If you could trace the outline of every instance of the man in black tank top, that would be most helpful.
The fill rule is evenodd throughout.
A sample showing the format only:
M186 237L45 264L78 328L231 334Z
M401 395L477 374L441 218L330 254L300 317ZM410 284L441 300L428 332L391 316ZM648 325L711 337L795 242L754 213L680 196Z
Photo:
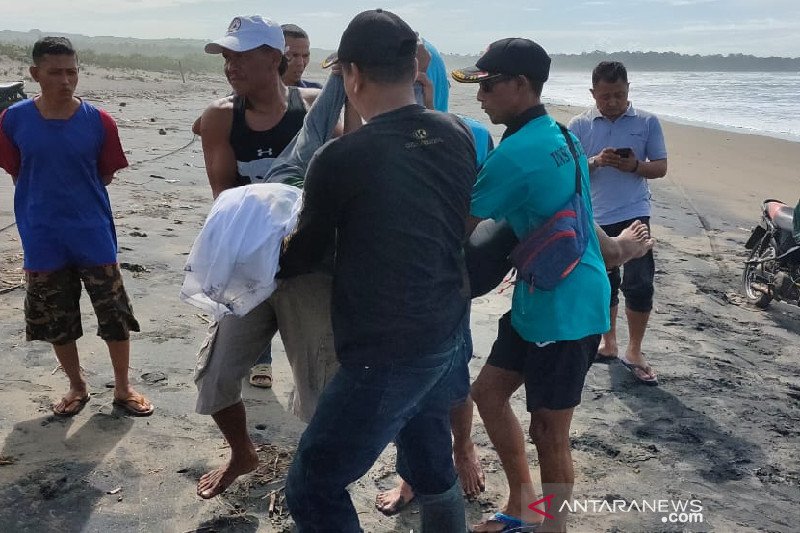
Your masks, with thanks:
M258 457L247 430L245 409L241 399L241 381L279 330L295 381L295 392L292 403L292 411L305 421L310 419L321 391L337 369L330 320L331 273L318 270L282 282L270 297L243 317L231 315L212 325L210 334L200 351L195 379L198 389L197 413L212 415L231 447L230 462L202 476L197 486L198 496L211 498L224 491L238 476L251 471L258 466ZM206 45L206 53L221 53L225 60L225 74L236 95L214 101L201 116L200 128L206 168L214 199L226 189L263 180L274 159L301 129L306 110L319 93L318 89L286 87L280 78L286 67L285 46L282 30L275 22L258 16L235 17L222 39Z
M237 97L234 92L229 97L233 96L233 121L229 143L234 149L237 166L237 184L242 185L264 181L264 176L270 169L275 159L286 147L302 126L306 113L309 96L316 98L314 92L306 91L302 94L297 88L321 89L323 85L302 79L302 75L310 59L310 42L307 33L297 25L284 23L281 27L285 42L285 52L286 60L281 62L279 73L283 82L288 88L288 109L278 125L266 131L254 131L247 124L246 118L247 102L246 97ZM272 388L272 365L271 343L269 343L250 371L249 381L251 385L263 388ZM192 127L192 132L197 135L201 135L202 116L197 118ZM337 126L333 135L338 136L342 130ZM291 184L300 186L295 180Z
M282 50L285 46L282 31L274 22L255 22L257 17L236 17L224 39L206 46L206 52L222 54L225 60L225 74L235 94L213 102L202 115L200 126L206 168L214 199L224 190L241 184L260 181L271 165L271 161L280 153L300 129L307 109L316 97L319 90L286 87L280 79L288 64Z
M248 98L243 95L233 95L233 118L229 138L229 142L234 152L237 168L237 176L239 184L258 183L263 181L274 160L291 141L301 128L306 114L306 107L298 88L294 87L288 87L287 109L277 124L268 130L256 131L248 125L246 117Z

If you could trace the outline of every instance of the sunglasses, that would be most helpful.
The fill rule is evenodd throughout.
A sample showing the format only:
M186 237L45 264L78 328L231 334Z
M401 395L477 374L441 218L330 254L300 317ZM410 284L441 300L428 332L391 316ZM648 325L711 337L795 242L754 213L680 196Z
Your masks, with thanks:
M480 81L479 83L480 89L485 93L489 93L493 91L494 86L502 82L508 81L513 79L517 76L508 75L504 74L499 74L494 76Z

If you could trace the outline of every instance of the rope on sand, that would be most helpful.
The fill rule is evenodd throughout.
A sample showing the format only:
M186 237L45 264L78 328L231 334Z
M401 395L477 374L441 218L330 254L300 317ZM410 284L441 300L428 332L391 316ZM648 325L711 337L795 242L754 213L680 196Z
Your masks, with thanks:
M160 155L153 158L141 160L130 164L128 168L132 170L143 164L151 162L165 158L184 150L192 145L197 139L196 133L188 143L165 154Z
M706 216L704 216L696 206L682 184L676 180L667 175L667 180L671 183L676 186L698 220L709 243L711 254L721 274L727 274L728 270L718 246L715 236L716 229L712 227Z

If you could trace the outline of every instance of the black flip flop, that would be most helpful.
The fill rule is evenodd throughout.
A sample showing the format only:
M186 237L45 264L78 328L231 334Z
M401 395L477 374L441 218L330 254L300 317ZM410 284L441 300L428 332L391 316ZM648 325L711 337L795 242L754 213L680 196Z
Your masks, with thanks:
M615 355L609 355L603 354L598 351L593 359L593 363L604 364L610 364L614 362L614 361L619 358Z
M657 376L649 379L640 377L636 372L637 369L645 373L650 373L653 369L648 365L645 366L629 362L622 357L617 357L620 361L631 373L636 380L644 385L653 386L658 386L659 384Z

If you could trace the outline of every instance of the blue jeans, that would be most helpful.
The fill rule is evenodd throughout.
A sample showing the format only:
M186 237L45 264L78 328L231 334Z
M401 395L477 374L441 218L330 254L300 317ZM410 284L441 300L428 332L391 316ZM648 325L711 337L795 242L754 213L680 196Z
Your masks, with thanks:
M265 364L272 364L272 352L271 341L264 349L258 359L254 365Z
M422 532L463 533L466 529L464 505L453 462L449 412L464 387L467 341L464 336L465 329L461 323L448 339L427 355L378 366L342 366L322 394L315 414L300 441L286 484L287 504L300 532L361 532L358 517L346 487L364 475L389 443L394 440L397 446L404 478L412 484L422 508Z

